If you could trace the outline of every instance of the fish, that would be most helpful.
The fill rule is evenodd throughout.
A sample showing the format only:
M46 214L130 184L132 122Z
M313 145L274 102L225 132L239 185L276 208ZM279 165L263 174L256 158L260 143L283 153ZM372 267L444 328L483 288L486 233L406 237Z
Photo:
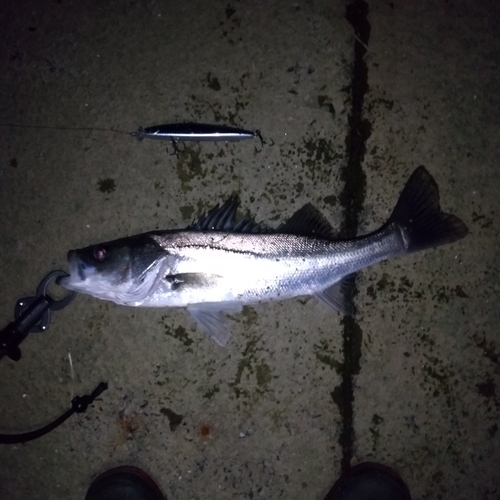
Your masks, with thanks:
M301 296L313 296L330 308L343 314L351 315L356 313L351 293L355 272L387 259L455 242L465 237L469 232L463 221L454 215L443 212L440 207L438 186L429 172L422 165L414 171L405 185L387 222L374 232L350 239L339 239L328 220L311 204L306 204L276 229L269 228L248 215L238 217L239 199L232 197L192 222L186 229L153 231L75 250L68 251L69 275L59 279L59 284L68 289L127 306L142 307L184 307L218 345L225 346L231 336L226 314L240 312L243 306L269 301L289 299Z

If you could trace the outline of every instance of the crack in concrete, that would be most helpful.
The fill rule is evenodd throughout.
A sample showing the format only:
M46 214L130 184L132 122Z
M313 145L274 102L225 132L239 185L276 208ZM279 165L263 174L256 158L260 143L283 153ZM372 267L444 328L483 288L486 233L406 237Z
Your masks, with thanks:
M356 236L359 224L359 217L364 205L366 186L366 177L362 167L366 146L366 142L371 132L371 124L363 118L364 97L368 90L368 69L364 59L367 49L371 26L368 21L368 4L362 0L354 0L347 3L346 18L354 30L355 35L353 64L351 86L351 111L348 119L349 131L346 137L347 165L342 169L341 178L345 186L338 199L343 209L343 220L340 232L340 238L351 238ZM343 331L343 345L344 359L339 371L342 379L341 383L331 394L333 400L338 405L342 420L339 444L342 450L341 469L343 473L350 467L353 455L355 438L354 421L354 377L360 370L362 331L355 318L346 316L342 321ZM355 284L351 297L357 295L357 289Z

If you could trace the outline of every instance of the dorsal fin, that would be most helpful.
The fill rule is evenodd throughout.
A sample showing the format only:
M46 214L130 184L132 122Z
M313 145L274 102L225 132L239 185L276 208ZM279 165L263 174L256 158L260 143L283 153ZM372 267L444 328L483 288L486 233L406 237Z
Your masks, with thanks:
M237 196L232 196L221 206L217 205L207 213L201 216L190 224L187 229L199 231L220 231L240 233L262 233L269 232L269 230L249 216L244 217L238 220L237 217L237 211L239 204L239 200Z
M336 239L337 235L328 221L313 205L309 203L304 206L293 214L289 220L278 227L276 231L277 233L292 234L299 236L306 236L324 239Z

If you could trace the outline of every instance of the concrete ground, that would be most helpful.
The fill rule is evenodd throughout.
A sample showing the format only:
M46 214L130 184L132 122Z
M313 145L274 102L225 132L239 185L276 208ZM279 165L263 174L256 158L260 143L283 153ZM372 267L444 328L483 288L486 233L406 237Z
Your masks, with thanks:
M0 499L83 499L90 480L109 467L130 463L149 471L171 500L211 498L322 499L342 470L363 460L379 461L396 469L408 483L414 499L496 499L500 497L499 383L500 379L498 217L500 99L498 95L500 9L496 2L373 1L349 3L320 1L218 2L165 2L31 1L1 2L0 117L2 124L135 130L140 126L179 121L195 121L258 128L276 144L260 149L259 142L189 144L178 158L166 154L164 145L105 131L2 127L0 137L0 261L2 326L11 320L15 299L31 294L47 272L65 267L67 250L159 228L182 228L205 210L236 192L246 210L274 227L309 201L346 234L362 234L384 223L410 173L424 164L440 186L442 208L461 217L471 230L467 238L452 245L387 262L359 273L356 318L344 319L311 300L300 299L248 307L231 318L232 339L223 349L201 332L184 310L131 309L81 295L65 310L55 313L49 331L24 340L21 361L0 361L0 431L13 434L43 426L67 409L73 395L88 393L102 380L110 386L93 406L38 441L0 447Z

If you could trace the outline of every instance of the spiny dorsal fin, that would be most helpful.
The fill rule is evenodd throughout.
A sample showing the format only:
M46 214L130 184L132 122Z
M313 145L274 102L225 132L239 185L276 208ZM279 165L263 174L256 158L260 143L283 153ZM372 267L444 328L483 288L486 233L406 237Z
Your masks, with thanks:
M276 232L286 234L293 234L299 236L306 236L324 239L335 239L337 236L331 225L323 215L310 203L304 206L292 215L288 221L279 226Z
M239 204L239 200L236 196L232 196L221 206L217 205L207 213L199 217L199 219L193 221L187 229L199 231L219 231L241 233L261 233L270 232L261 224L256 222L253 218L248 215L238 220L237 217L237 211Z

